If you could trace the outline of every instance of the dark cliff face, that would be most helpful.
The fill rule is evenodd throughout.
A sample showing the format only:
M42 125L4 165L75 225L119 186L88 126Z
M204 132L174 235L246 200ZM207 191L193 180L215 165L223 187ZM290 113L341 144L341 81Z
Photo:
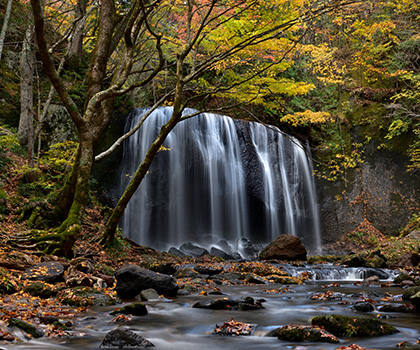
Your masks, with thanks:
M357 228L365 218L376 228L384 234L397 235L400 229L408 223L413 214L420 210L420 184L417 173L411 173L407 172L408 159L400 153L381 150L377 150L373 148L365 150L365 161L357 168L348 173L349 184L345 188L344 181L330 182L326 180L316 179L321 221L322 236L325 243L336 241L344 234Z

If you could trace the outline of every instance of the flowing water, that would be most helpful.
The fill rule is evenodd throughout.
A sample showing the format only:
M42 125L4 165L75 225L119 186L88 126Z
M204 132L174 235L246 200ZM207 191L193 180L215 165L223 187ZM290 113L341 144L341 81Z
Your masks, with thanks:
M169 134L164 144L165 149L158 153L147 176L130 202L121 223L125 234L136 242L162 250L189 241L207 245L213 244L222 238L233 242L242 237L250 238L252 242L266 244L281 234L291 234L299 236L313 253L321 246L318 211L311 165L306 148L295 139L282 133L278 129L257 123L245 122L213 114L203 113L198 116L182 122ZM169 119L172 112L172 108L161 108L152 113L140 130L125 143L122 162L120 193L124 190L163 124ZM147 109L136 109L129 117L126 129L131 129Z
M190 350L205 349L212 350L299 349L334 350L343 345L347 346L354 343L369 349L396 349L399 342L406 341L415 342L420 336L420 318L418 314L391 313L380 313L376 311L368 313L354 312L350 304L359 299L357 293L375 293L379 296L375 308L384 303L403 303L399 300L404 289L397 287L381 288L377 285L366 285L354 284L354 280L360 282L363 274L356 273L355 269L336 268L342 272L335 274L319 275L319 278L333 278L341 275L346 280L340 280L338 284L331 285L332 280L313 280L301 285L291 285L281 293L272 293L281 290L285 286L272 284L253 286L247 285L219 286L224 294L231 296L251 296L257 299L265 299L264 309L251 311L232 311L197 309L190 307L197 301L214 298L218 296L202 296L198 295L182 296L169 300L146 302L149 313L145 316L133 317L131 321L124 323L112 323L111 307L91 309L84 318L77 320L75 329L71 331L77 335L86 335L68 339L47 339L35 340L10 346L0 346L5 349L20 349L24 350L51 349L63 350L68 349L97 349L106 333L118 327L127 328L148 339L160 350ZM309 325L312 316L330 314L351 315L349 316L387 317L384 321L396 327L400 332L389 336L366 338L340 338L341 344L315 343L293 343L266 336L269 331L281 326L291 324ZM256 328L251 336L222 336L212 334L216 324L220 325L234 318L237 321L255 324ZM316 293L324 293L333 290L339 298L332 300L311 300L310 296ZM297 273L305 271L324 271L323 266L308 266L304 268L287 267ZM382 270L383 277L394 278L391 272ZM385 294L387 301L380 301L381 293ZM333 270L333 266L325 266L325 270Z

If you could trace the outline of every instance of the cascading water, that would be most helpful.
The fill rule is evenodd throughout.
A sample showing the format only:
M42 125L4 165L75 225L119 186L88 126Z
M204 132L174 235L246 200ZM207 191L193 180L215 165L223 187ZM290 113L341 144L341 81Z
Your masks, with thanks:
M209 245L223 239L234 242L243 236L255 243L268 243L281 234L292 234L300 237L311 251L319 249L321 243L318 212L310 159L298 141L274 128L268 128L261 124L236 120L225 116L203 113L178 124L168 136L161 151L157 154L148 173L127 207L121 224L125 234L138 243L161 249L188 241ZM164 107L153 112L139 130L124 145L121 175L121 191L123 191L142 160L161 127L171 116L172 108ZM127 129L132 128L147 109L138 109L132 112L127 123Z

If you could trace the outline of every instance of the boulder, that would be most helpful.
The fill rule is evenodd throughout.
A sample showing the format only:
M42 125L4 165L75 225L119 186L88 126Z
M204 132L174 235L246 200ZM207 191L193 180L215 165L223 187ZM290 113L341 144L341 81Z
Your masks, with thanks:
M190 242L185 242L187 243L183 243L180 247L179 250L185 254L194 257L199 257L210 254L208 253L210 252L206 249L193 244Z
M175 247L171 247L168 251L168 253L176 256L185 256L188 255L182 252L182 251Z
M293 342L320 342L335 343L339 343L339 339L337 337L330 333L317 327L312 326L300 325L287 325L276 329L269 333L268 336L275 336L281 340Z
M172 297L176 296L179 287L175 278L171 276L154 272L140 267L136 265L129 264L121 267L115 273L115 277L117 281L115 289L119 296L124 299L130 299L140 294L143 290L151 288L155 289L157 293Z
M417 293L410 297L410 300L415 307L417 311L420 311L420 292L417 292Z
M26 322L16 318L11 317L8 321L8 326L11 327L16 327L21 329L28 334L35 338L39 338L43 336L43 332L32 325Z
M404 304L394 305L396 304L387 304L380 306L378 309L379 312L395 312L406 313L410 313L414 311L414 307L412 305Z
M399 275L393 280L393 283L397 284L401 284L404 281L411 281L415 283L416 282L414 278L411 276L405 273L403 273Z
M244 237L240 238L236 241L237 250L245 257L249 259L251 258L255 258L261 250L258 246L253 244L248 238Z
M268 260L272 259L287 260L306 260L307 256L307 252L306 249L301 241L298 237L290 235L280 235L276 240L271 243L265 248L262 251L259 256L259 260Z
M72 306L110 306L116 304L116 300L112 297L100 291L93 288L80 287L76 287L71 289L65 290L59 293L59 299L62 304Z
M415 295L420 292L420 286L416 286L414 287L410 287L406 289L403 293L402 298L402 300L407 301L411 301L411 297Z
M109 332L105 337L100 345L100 348L105 349L132 349L150 347L155 345L143 337L129 330L125 329L116 329Z
M58 262L54 261L46 262L37 264L25 270L24 275L23 273L22 279L37 281L42 281L48 283L53 283L63 281L64 272L64 268L62 264Z
M223 250L216 247L211 247L210 251L210 255L220 257L225 260L238 260L242 259L242 257L239 253L235 252L227 252Z
M393 334L399 331L392 326L379 320L366 317L352 317L340 315L328 315L326 316L314 316L311 321L312 325L318 326L339 337L359 337L380 336Z
M218 268L210 265L196 265L194 268L194 270L201 274L206 275L212 276L215 275L222 273L224 270L224 268L222 267Z
M390 267L395 268L410 268L418 266L420 262L420 255L416 253L413 253L407 252L398 257L397 262Z

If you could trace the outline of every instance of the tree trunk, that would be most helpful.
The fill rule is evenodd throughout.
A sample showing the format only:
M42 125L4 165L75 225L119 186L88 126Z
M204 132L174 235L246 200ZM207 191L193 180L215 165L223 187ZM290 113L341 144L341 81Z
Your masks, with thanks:
M31 51L31 44L33 36L33 25L28 25L23 43L20 60L20 70L21 80L20 78L21 110L18 131L18 138L21 145L28 145L28 135L32 132L29 136L33 143L33 57ZM33 145L31 145L32 153L28 155L28 160L33 160Z
M83 39L83 32L86 18L84 17L86 13L87 4L87 0L78 0L77 4L75 7L75 16L78 21L75 26L73 34L71 40L71 45L69 49L67 61L75 61L80 64L81 60Z
M0 33L0 60L1 60L4 47L4 43L8 26L8 24L10 17L12 6L12 4L13 0L8 0L6 11L3 24L2 29Z

